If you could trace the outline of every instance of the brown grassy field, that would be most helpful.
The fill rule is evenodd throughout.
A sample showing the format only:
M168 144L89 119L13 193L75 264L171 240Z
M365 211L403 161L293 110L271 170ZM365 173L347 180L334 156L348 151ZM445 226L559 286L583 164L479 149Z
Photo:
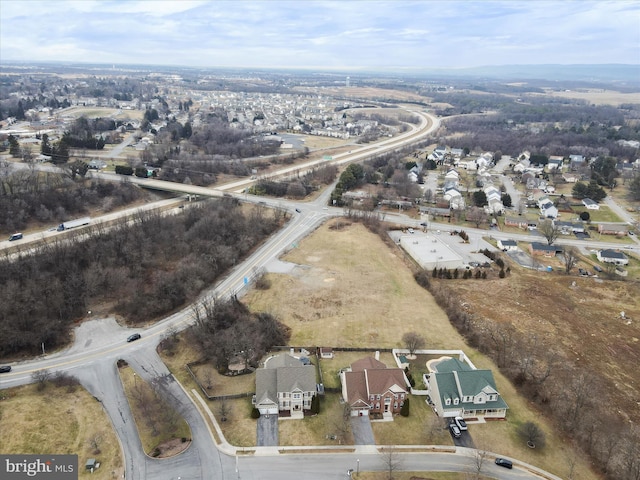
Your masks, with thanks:
M285 256L285 260L302 265L289 274L268 274L273 286L268 291L251 291L243 300L255 311L270 311L292 329L291 345L400 347L403 333L414 330L422 333L427 341L427 348L463 348L478 367L492 369L499 389L510 407L507 421L471 426L472 436L477 439L479 447L518 458L563 476L568 475L566 457L575 456L565 439L555 434L551 423L534 410L526 399L521 397L490 360L468 347L449 322L447 317L428 292L417 285L400 252L390 248L361 225L353 224L337 230L324 225ZM516 440L515 430L520 423L529 420L538 422L547 433L547 447L542 451L533 451ZM382 444L393 441L396 434L394 427L376 427L376 441ZM599 478L588 469L585 459L577 457L577 471L582 479ZM410 416L407 423L421 432L425 427L423 420ZM416 442L427 440L418 431ZM480 288L477 295L486 295L487 289ZM474 282L467 282L468 287L479 285ZM495 295L489 296L495 305ZM417 407L418 400L411 403Z
M68 392L66 388L57 388L50 385L43 391L37 391L36 384L0 391L0 452L7 454L77 454L81 473L80 478L89 477L100 480L123 478L123 461L119 444L108 417L101 407L89 393L80 387L76 387L74 392ZM102 465L92 475L84 470L84 465L89 458L96 458ZM98 451L92 441L96 439Z

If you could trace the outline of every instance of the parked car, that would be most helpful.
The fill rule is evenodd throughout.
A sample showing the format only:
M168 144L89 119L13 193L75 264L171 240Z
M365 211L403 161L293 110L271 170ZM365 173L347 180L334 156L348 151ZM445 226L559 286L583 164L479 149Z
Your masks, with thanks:
M141 338L141 335L138 333L136 333L131 335L127 338L127 342L132 342L137 340Z
M301 213L301 210L298 208L295 209L295 210L297 213Z
M12 367L7 365L8 366L0 366L0 373L6 373L11 371Z
M512 469L513 467L513 465L511 461L503 458L496 458L495 463L497 465L505 468Z
M594 265L593 268L596 272L603 272L603 270L600 266L596 265Z
M412 228L408 228L408 232L411 234L415 233L414 232L414 229Z
M459 438L461 435L461 431L458 426L454 423L453 423L449 425L452 434L455 438Z
M468 430L467 424L466 423L462 417L456 416L454 420L456 422L455 423L461 431L465 431Z

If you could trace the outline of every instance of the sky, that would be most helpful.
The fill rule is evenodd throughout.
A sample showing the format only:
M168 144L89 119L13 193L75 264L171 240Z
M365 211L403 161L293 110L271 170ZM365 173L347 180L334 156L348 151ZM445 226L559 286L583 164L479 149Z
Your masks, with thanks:
M0 63L53 61L116 64L141 64L206 67L291 68L339 70L415 70L437 68L458 68L499 65L548 64L640 64L640 2L636 0L593 1L551 0L472 1L444 0L402 0L380 1L358 0L288 1L272 0L198 1L184 0L70 1L0 0Z

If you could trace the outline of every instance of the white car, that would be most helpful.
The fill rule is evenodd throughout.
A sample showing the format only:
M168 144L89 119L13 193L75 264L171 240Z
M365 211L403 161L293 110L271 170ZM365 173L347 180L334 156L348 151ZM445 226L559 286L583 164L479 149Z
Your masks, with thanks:
M456 424L453 423L449 426L452 433L455 438L459 438L461 435L461 431Z
M455 423L461 431L465 431L468 430L467 424L466 423L462 417L461 417L458 416L454 418Z

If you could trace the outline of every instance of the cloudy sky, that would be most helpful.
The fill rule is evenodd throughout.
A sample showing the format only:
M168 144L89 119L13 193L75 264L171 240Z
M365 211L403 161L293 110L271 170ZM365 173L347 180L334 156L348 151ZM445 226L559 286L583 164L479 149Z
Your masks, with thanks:
M608 63L640 64L640 4L637 0L585 1L510 0L506 1L408 0L373 1L363 0L318 1L244 0L229 1L131 0L124 1L0 0L0 61L54 61L201 66L348 69L401 69L526 64L585 64Z

